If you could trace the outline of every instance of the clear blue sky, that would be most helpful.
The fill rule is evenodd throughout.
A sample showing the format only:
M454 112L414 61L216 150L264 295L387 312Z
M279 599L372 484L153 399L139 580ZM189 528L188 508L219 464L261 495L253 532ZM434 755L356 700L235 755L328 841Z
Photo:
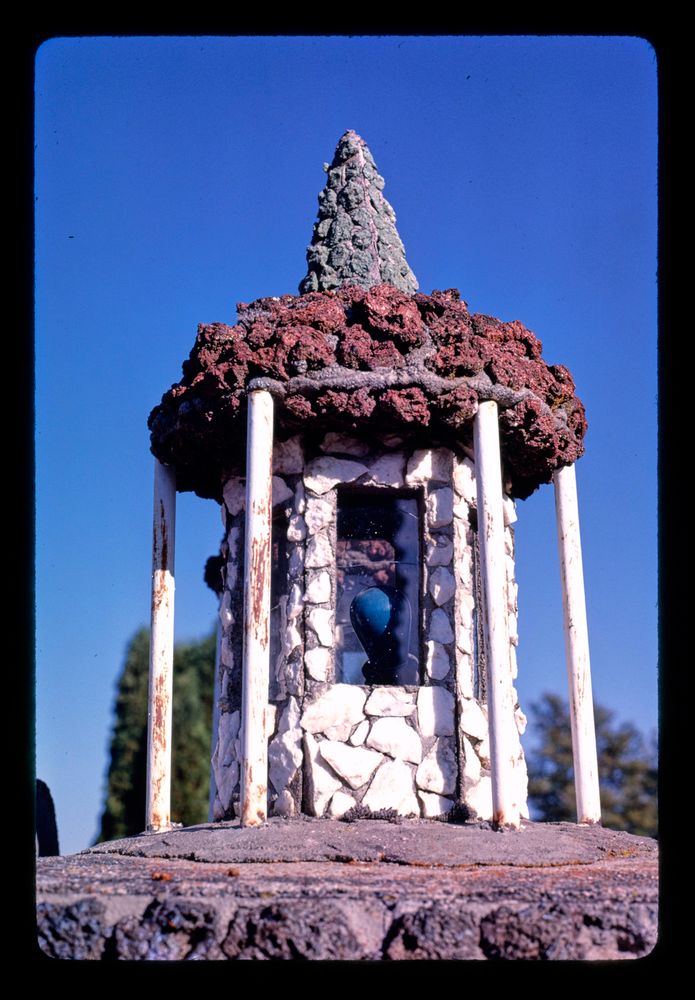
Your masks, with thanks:
M127 640L149 617L152 466L146 422L149 411L180 374L200 322L234 322L237 301L298 291L324 176L322 169L346 128L359 132L372 150L421 291L457 287L472 310L522 322L543 341L545 361L569 366L588 414L587 452L577 466L595 699L648 733L657 722L656 399L656 57L647 42L636 38L468 37L354 38L86 38L50 40L38 51L36 65L36 589L37 773L54 791L63 852L81 850L95 837L102 803L115 688ZM517 531L520 627L519 688L524 706L545 690L566 690L560 592L552 487L519 504ZM215 600L202 581L204 559L217 550L222 528L217 505L184 493L177 514L176 639L200 637L215 621Z

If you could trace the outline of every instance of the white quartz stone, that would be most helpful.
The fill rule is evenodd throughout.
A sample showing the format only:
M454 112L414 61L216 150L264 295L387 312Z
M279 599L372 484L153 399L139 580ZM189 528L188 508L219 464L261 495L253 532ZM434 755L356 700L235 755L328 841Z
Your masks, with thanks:
M356 802L352 796L341 790L339 790L334 793L329 805L328 814L331 818L339 818L355 806Z
M459 702L459 725L462 731L475 739L484 739L488 734L488 725L487 720L478 702L473 699L462 698Z
M414 712L415 708L414 694L391 687L382 687L373 689L365 705L365 714L373 716L409 716Z
M419 688L417 700L418 710L418 726L422 736L442 736L453 735L455 728L454 708L455 704L453 694L445 688L440 686Z
M293 506L294 512L303 515L306 508L306 499L304 486L302 482L298 481L295 486L295 492Z
M470 740L465 736L461 736L464 757L462 774L465 786L466 782L474 784L478 782L481 776L481 763L478 755Z
M332 620L333 614L330 609L312 608L308 616L308 624L315 633L320 644L331 648L333 644L333 627Z
M307 801L310 814L317 816L322 816L328 803L336 791L341 788L342 783L336 775L324 762L319 752L319 744L309 732L304 735L305 747L305 755L309 765L306 770L307 786Z
M328 532L324 530L313 535L309 540L306 547L305 566L308 568L320 568L332 566L334 559L329 537Z
M230 642L231 636L227 636L222 639L220 646L220 660L223 666L228 669L231 670L234 665L234 659L231 641Z
M367 792L362 800L362 805L375 812L384 809L394 809L401 815L420 814L420 810L413 785L413 778L411 770L406 763L400 760L390 760L383 764L376 773Z
M218 768L215 775L217 794L225 810L229 808L232 796L238 784L239 780L240 770L238 762L235 760L228 766L223 766Z
M473 785L465 791L465 802L470 811L479 819L488 821L492 819L492 791L491 778L488 776L482 776L477 784Z
M448 487L444 487L429 494L426 499L427 522L430 530L441 528L451 523L453 518L453 491Z
M513 646L517 646L519 641L517 620L516 615L508 615L508 633L509 641Z
M454 801L443 796L433 793L418 791L418 797L422 807L421 811L424 818L433 818L448 813L454 806Z
M283 653L286 658L295 648L301 645L303 638L295 620L290 620L285 628L283 642Z
M333 506L328 501L317 498L311 498L307 501L305 515L306 524L310 533L314 534L331 524L334 516L333 511Z
M456 673L457 681L457 687L459 695L464 698L473 698L474 694L473 679L473 665L471 656L464 652L458 650L456 659L457 665Z
M429 677L436 680L441 680L445 678L449 672L451 664L449 654L442 644L431 640L426 643L426 669Z
M289 488L283 479L278 476L272 476L272 505L275 507L285 502L294 496L293 490Z
M323 604L329 602L331 597L331 580L329 572L323 571L311 579L306 588L305 595L305 602L313 604Z
M305 651L304 658L304 662L309 676L315 680L324 682L328 680L328 676L331 662L331 654L329 649L325 647L320 646L313 649Z
M231 516L236 515L245 508L245 481L237 477L233 477L226 482L223 488L223 496L225 504Z
M450 571L443 566L439 566L433 572L429 574L428 589L435 603L439 606L443 605L452 598L455 592L456 588L454 577Z
M229 531L227 535L228 554L227 563L227 588L231 590L235 587L238 572L238 554L241 548L241 533L239 525L234 525Z
M328 432L319 447L324 452L330 452L351 455L355 457L362 457L369 453L370 448L367 443L345 434L338 432Z
M222 523L223 529L226 529L227 521L227 515L226 504L221 504L219 509Z
M266 732L269 737L274 735L277 721L277 705L269 703L266 706Z
M369 730L369 722L365 719L358 725L350 737L348 742L353 746L361 746L365 740Z
M307 527L304 518L298 514L292 514L289 520L287 532L287 539L291 542L301 542L306 536Z
M438 449L428 449L416 450L407 464L406 480L409 485L423 485L432 480L450 482L452 478L452 453L447 449L442 448Z
M517 517L515 505L513 499L507 496L503 496L503 517L505 526L508 526L517 521Z
M366 741L367 746L393 757L414 763L420 763L422 756L422 748L421 741L416 731L401 717L393 717L391 718L379 718L373 724Z
M304 473L304 482L306 487L321 496L326 493L339 483L346 483L351 482L359 478L367 472L367 468L360 463L349 460L327 456L311 460Z
M223 593L219 610L219 618L223 629L229 628L234 622L234 616L231 610L231 593L226 589Z
M303 595L301 586L297 583L293 583L290 588L289 593L287 596L286 611L287 618L291 620L298 617L302 613L303 607Z
M228 765L235 759L234 746L234 742L238 735L240 727L240 711L238 710L231 713L224 712L220 714L218 727L218 756L221 764Z
M515 773L517 788L517 800L520 805L520 812L523 817L529 818L528 803L528 777L526 763L523 757L523 751L520 751L520 755L515 768Z
M404 457L401 453L390 454L384 455L372 462L369 467L369 482L380 485L396 487L403 486L404 482L404 466L405 462Z
M490 763L490 741L488 735L479 742L477 749L477 753L483 767L489 767Z
M456 645L459 650L468 655L473 654L473 643L472 628L468 625L462 625L458 624L456 628Z
M300 435L296 435L283 442L275 440L273 450L273 471L279 474L294 474L302 472L304 465L304 455Z
M295 815L296 809L294 799L288 790L284 789L278 796L273 805L273 814L289 818Z
M436 642L454 642L454 633L448 618L447 613L438 607L432 614L430 618L430 625L428 638L432 639Z
M519 708L517 708L514 713L518 732L522 736L526 730L527 724L527 718L523 711Z
M336 684L329 688L315 701L305 707L301 721L302 728L311 733L324 733L334 740L347 740L355 725L362 721L366 693L356 685Z
M428 567L447 566L453 559L454 548L452 540L446 536L442 535L435 536L427 543L425 560Z
M441 795L449 795L455 793L456 781L456 760L453 752L446 742L440 739L435 744L419 766L416 773L416 784L421 790L437 793Z
M516 650L514 646L510 645L509 653L510 655L510 670L512 679L516 679L518 675L518 666L517 661Z
M288 785L301 765L303 757L301 747L302 733L299 727L299 708L296 699L290 697L287 706L282 714L278 727L278 734L270 743L268 751L268 767L269 777L274 789L278 793Z
M470 511L470 506L464 499L456 499L456 493L453 508L454 523L458 522L466 524L469 523Z
M341 742L330 740L325 740L319 744L319 754L324 761L355 790L365 784L370 778L383 759L381 754L363 747L353 747Z
M471 620L475 606L475 601L474 597L470 591L462 587L460 589L457 604L461 617L465 617L467 620Z
M476 505L476 488L475 467L473 462L470 459L466 458L461 461L457 460L454 464L454 487L457 493L469 504Z

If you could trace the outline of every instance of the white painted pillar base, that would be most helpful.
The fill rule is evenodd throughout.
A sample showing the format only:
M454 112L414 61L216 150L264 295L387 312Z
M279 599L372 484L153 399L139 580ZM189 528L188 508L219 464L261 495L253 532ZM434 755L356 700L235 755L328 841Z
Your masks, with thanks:
M571 465L558 469L554 474L556 513L561 573L566 657L568 677L577 817L578 823L593 824L600 822L601 816L596 742L594 721L587 623L575 467Z
M487 691L493 809L493 821L496 825L518 828L520 824L520 807L515 769L517 764L518 741L514 712L507 614L506 570L500 448L497 404L493 401L480 402L474 422L474 439L477 499L478 532L484 604L484 617L487 671Z
M258 826L266 823L268 771L266 717L269 690L272 491L273 400L266 390L255 390L248 395L245 546L244 623L241 754L241 826Z
M148 711L147 774L146 829L150 833L170 829L172 717L174 627L174 555L175 537L176 483L174 471L155 459L152 570L152 590Z

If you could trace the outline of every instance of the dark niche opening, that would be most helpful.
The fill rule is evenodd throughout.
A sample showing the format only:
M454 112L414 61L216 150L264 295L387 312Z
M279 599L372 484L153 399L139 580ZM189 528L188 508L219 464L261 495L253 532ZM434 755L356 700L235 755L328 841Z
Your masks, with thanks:
M281 693L277 674L278 662L283 650L282 638L286 628L286 617L285 610L288 591L288 572L289 564L287 552L287 520L283 513L274 515L272 522L271 551L271 586L270 633L269 698L271 702L278 699ZM281 669L286 669L284 662Z
M366 492L339 489L337 503L336 682L366 685L416 685L420 683L419 649L420 640L421 513L418 493L382 490Z

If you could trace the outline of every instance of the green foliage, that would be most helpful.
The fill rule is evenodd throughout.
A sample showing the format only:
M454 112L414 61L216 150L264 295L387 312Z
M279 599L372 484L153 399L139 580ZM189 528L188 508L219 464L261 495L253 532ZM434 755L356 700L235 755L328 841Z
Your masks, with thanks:
M657 755L654 740L647 742L639 731L630 723L615 724L613 712L597 704L595 715L600 790L603 826L641 835L657 836ZM529 775L529 799L533 816L545 821L576 821L570 721L567 704L556 694L545 693L540 701L531 705L532 731L538 740L527 756Z
M189 825L206 821L208 812L210 753L216 636L214 632L199 641L176 646L174 654L172 777L172 820ZM130 836L143 831L145 822L147 713L149 658L149 629L143 628L134 635L128 646L123 669L118 684L105 805L101 821L100 841Z

